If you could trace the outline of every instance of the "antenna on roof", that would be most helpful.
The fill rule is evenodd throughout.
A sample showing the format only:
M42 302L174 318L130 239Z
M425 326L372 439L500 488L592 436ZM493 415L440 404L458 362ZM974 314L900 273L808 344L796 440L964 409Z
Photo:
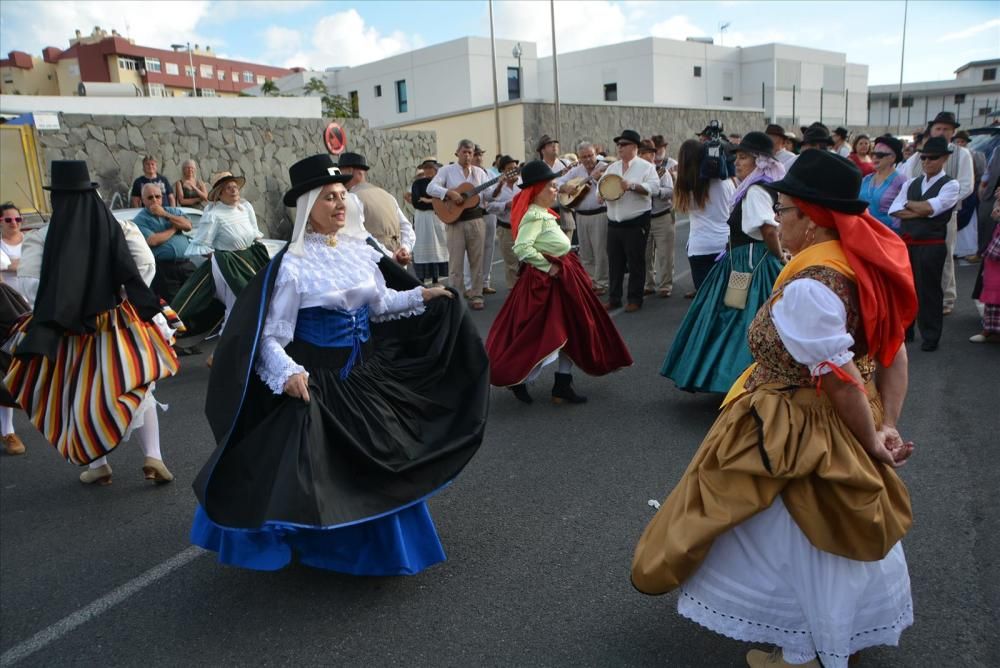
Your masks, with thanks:
M720 22L719 26L720 38L720 46L724 46L724 34L726 30L731 26L731 22Z

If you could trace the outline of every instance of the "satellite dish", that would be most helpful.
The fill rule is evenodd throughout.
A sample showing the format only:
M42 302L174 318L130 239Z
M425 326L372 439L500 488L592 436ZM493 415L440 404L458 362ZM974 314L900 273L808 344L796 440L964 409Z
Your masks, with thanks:
M329 152L334 155L339 155L345 151L347 142L346 131L336 122L329 123L324 132L324 142Z

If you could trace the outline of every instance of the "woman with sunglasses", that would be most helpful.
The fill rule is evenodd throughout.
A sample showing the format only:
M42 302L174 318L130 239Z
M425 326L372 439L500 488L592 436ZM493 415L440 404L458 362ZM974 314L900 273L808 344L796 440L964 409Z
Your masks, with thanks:
M0 206L0 250L10 259L10 264L2 272L2 281L23 294L18 277L18 266L20 261L22 244L25 236L21 230L23 219L17 207L11 201Z
M875 147L872 153L874 172L863 177L859 198L869 202L868 212L888 227L898 233L901 222L888 214L889 207L906 181L905 177L896 171L896 167L904 158L902 142L891 135L886 135L875 139Z

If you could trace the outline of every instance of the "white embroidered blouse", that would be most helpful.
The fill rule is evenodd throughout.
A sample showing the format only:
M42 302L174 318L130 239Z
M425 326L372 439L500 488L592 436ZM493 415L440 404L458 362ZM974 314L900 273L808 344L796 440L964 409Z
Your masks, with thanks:
M263 238L252 205L246 201L241 201L232 207L221 202L213 203L200 220L185 254L189 256L207 255L215 251L235 251L248 249L256 239Z
M301 257L287 252L280 266L264 326L256 366L257 375L276 394L281 394L289 377L306 371L285 352L284 347L293 339L299 309L315 307L352 311L368 305L370 310L370 321L375 322L421 314L425 309L421 287L401 292L388 288L377 265L381 254L361 240L346 238L338 240L336 246L327 245L328 236L306 232L304 236L304 253Z

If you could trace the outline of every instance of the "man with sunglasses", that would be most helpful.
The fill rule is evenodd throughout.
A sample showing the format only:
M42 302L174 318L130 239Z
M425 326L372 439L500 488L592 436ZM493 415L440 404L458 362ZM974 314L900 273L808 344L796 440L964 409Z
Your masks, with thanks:
M163 194L159 183L147 183L141 187L141 196L144 208L136 216L133 221L148 243L156 262L156 272L150 288L159 296L169 303L196 268L186 255L191 239L184 233L192 231L192 223L183 213L182 209L164 205Z
M901 221L900 233L908 249L918 300L917 324L922 338L921 351L937 350L942 330L944 293L942 286L942 279L947 251L946 239L952 214L960 198L960 189L957 181L944 172L945 164L954 151L944 136L936 136L927 140L919 154L924 175L908 180L887 212ZM907 333L908 340L912 340L913 330L912 324Z

